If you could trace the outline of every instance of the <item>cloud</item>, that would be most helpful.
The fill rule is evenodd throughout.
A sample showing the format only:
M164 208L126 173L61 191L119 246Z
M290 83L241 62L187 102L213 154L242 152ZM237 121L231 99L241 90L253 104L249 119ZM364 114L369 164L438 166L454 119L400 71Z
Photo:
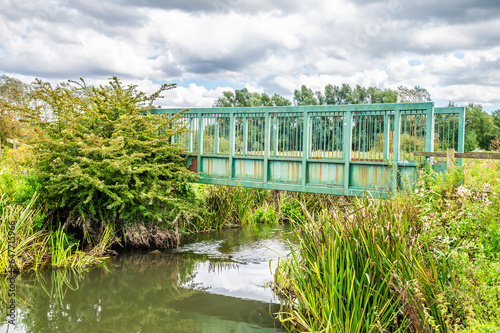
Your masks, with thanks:
M496 0L456 0L453 4L424 0L417 2L406 0L314 0L310 1L260 0L167 1L153 0L43 0L35 2L15 2L11 0L0 0L0 73L9 73L18 77L37 77L52 81L83 78L98 82L116 75L128 82L137 82L146 89L154 87L154 82L191 82L179 87L161 102L174 106L211 106L224 89L239 89L246 86L271 94L276 93L289 97L304 83L314 90L322 90L325 84L346 84L395 88L399 85L426 87L438 100L467 101L495 105L500 87L500 3ZM225 82L218 88L208 89L197 82Z

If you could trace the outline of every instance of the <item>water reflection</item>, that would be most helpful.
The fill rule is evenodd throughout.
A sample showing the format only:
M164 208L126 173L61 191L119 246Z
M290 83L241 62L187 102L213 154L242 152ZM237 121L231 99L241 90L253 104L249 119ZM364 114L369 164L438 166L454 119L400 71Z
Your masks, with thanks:
M272 303L272 294L264 285L271 280L269 260L278 253L286 253L287 230L265 227L222 231L217 233L198 235L186 240L185 244L177 249L152 255L141 250L122 254L105 266L80 275L66 270L22 277L17 280L17 295L18 299L17 324L14 330L10 327L8 332L284 332L270 314L279 310L278 305ZM0 332L6 332L9 326L2 316ZM3 310L7 300L2 292Z

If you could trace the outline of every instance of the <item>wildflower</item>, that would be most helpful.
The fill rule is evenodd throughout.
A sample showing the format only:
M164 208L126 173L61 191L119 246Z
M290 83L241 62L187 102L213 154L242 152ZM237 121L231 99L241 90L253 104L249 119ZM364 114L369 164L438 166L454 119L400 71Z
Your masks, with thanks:
M431 212L430 217L433 217L434 215L434 213L432 213Z

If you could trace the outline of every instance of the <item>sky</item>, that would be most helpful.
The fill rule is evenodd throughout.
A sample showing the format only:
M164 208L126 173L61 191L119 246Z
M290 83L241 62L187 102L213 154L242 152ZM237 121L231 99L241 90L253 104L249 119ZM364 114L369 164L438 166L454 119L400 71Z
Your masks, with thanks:
M34 1L0 0L0 73L28 82L38 78L55 84L72 79L84 78L88 84L102 84L115 75L125 83L138 85L141 90L152 93L163 83L176 83L178 88L164 92L164 98L154 103L166 107L211 107L222 92L246 87L251 91L282 95L291 99L294 91L304 84L315 91L324 89L327 84L372 86L395 89L401 85L412 87L417 85L427 89L437 106L446 106L450 100L457 105L480 103L488 113L500 108L500 0L454 0L450 1L418 0L155 0L40 0Z

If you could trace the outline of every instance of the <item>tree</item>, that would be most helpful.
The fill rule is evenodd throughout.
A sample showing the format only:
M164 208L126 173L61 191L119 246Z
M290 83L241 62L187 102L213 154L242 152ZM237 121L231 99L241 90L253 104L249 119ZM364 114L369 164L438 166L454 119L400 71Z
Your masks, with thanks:
M144 223L167 229L174 229L173 221L179 216L193 216L197 211L193 196L187 182L194 175L187 170L185 160L181 156L181 149L171 143L170 137L184 130L176 126L180 114L170 117L148 114L154 100L163 90L173 89L176 85L164 85L156 92L149 96L136 90L136 86L124 87L117 78L113 78L108 85L96 87L85 85L84 80L54 87L37 79L35 86L34 102L41 102L49 107L53 116L51 122L37 116L38 137L33 142L35 174L40 178L43 187L41 197L45 199L49 207L64 221L87 232L100 229L104 224L114 224L119 230L127 224ZM40 109L27 106L28 111L35 113Z
M491 141L497 134L498 128L495 124L493 116L482 110L482 105L470 103L466 108L466 114L465 118L466 120L465 129L466 133L465 134L467 140L467 135L473 136L472 131L476 134L477 138L478 147L485 150L489 149Z
M14 78L13 78L4 75L0 77L0 143L5 144L7 138L19 137L26 133L22 130L26 129L25 124L29 115L23 112L23 106L26 106L29 102L29 98L32 92L30 86Z
M247 88L243 88L237 91L236 89L234 93L231 91L227 91L223 92L223 96L218 98L214 103L212 107L249 107L272 106L286 106L291 105L291 102L285 98L276 94L271 97L265 93L260 94L256 92L255 93L249 92Z
M300 90L295 89L294 94L294 104L299 106L302 105L318 105L318 100L317 100L315 95L312 90L308 88L304 85L302 85Z
M464 142L464 150L465 152L469 152L475 150L479 145L479 143L477 139L477 135L475 131L471 129L469 130L466 129L465 133Z
M431 102L431 97L428 91L420 86L416 86L412 89L408 88L404 86L398 86L398 102L403 103L410 103L427 102Z
M397 103L398 94L397 91L392 90L390 89L386 89L382 90L378 88L374 87L369 87L368 89L368 93L370 100L369 104L370 103Z
M492 112L493 121L495 125L499 130L500 132L500 109L498 109ZM497 134L500 135L500 133Z

